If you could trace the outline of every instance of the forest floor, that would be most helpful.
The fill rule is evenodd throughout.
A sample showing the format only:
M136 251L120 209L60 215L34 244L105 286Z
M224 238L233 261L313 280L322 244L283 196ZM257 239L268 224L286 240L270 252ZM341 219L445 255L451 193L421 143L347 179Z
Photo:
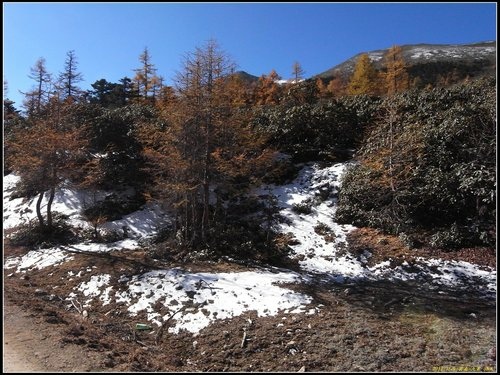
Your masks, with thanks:
M197 333L185 331L173 335L166 328L160 336L157 326L151 331L139 331L135 329L136 322L147 322L145 311L132 318L118 302L94 306L85 313L77 304L72 309L64 299L75 287L71 282L60 283L62 276L72 269L97 266L99 272L119 277L125 268L133 272L142 272L159 267L142 250L103 254L74 254L74 259L53 267L31 270L29 274L16 273L4 268L4 372L104 372L169 371L290 372L369 372L496 371L496 301L444 289L428 289L417 282L373 281L337 283L320 280L314 283L288 284L289 288L313 297L304 313L283 313L264 317L251 310L233 318L217 320ZM377 262L402 257L407 260L415 256L462 260L485 266L496 267L495 249L467 249L452 253L424 250L410 250L399 245L396 238L381 235L369 229L359 229L351 232L349 250L355 255L360 248L370 247ZM235 272L248 271L250 267L227 262L200 262L181 265L197 272ZM29 249L12 246L4 240L4 259L25 254ZM164 265L173 268L180 264Z

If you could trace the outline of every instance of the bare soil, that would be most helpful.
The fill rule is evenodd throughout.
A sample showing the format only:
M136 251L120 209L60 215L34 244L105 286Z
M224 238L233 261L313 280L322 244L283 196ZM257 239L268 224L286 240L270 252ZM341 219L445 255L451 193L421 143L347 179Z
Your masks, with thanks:
M64 298L81 280L67 281L67 271L96 266L94 274L132 274L158 268L179 266L150 259L142 251L112 253L107 255L74 254L74 261L25 274L4 270L4 372L56 372L87 371L98 372L191 371L269 372L274 371L336 372L433 371L496 371L496 303L453 291L444 294L409 283L392 282L335 284L319 280L314 284L288 285L292 289L311 295L314 299L309 308L318 308L315 314L280 314L270 317L259 317L252 311L232 319L220 320L202 330L197 336L185 331L177 335L166 332L157 340L157 328L152 332L134 330L135 322L145 322L145 314L130 318L124 305L116 304L91 307L86 318L75 308L69 308ZM352 251L364 247L378 246L377 258L421 256L396 244L394 237L382 242L371 234L361 232L353 241ZM249 269L242 264L199 262L182 266L193 271L236 272ZM28 249L11 247L5 242L4 257L26 253ZM477 250L485 263L495 263L495 255Z

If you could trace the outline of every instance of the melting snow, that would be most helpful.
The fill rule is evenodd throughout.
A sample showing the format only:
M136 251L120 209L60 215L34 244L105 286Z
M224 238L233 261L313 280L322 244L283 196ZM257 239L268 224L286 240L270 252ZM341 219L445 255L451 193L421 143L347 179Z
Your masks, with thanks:
M256 310L259 316L273 315L281 310L292 309L292 312L304 312L303 306L311 302L311 297L303 295L273 284L297 282L302 279L296 273L276 273L265 271L230 273L189 273L179 269L153 271L127 279L128 290L116 293L116 302L125 302L130 305L128 309L133 316L144 309L148 314L148 319L159 325L165 319L184 306L199 306L185 309L182 314L176 315L176 324L169 330L177 334L181 328L192 332L197 332L208 325L214 320L234 317L251 310ZM163 316L152 308L158 300L169 312Z
M137 211L125 216L121 219L105 223L101 227L102 229L118 231L118 233L122 233L125 226L127 229L127 236L138 239L155 233L161 226L169 221L167 214L156 204L146 204L143 209ZM102 191L91 192L64 187L57 190L54 199L52 206L52 212L59 212L68 216L70 225L81 228L91 228L91 226L81 215L83 209L92 202L102 200L106 197L106 193ZM12 173L4 177L4 229L9 229L28 222L36 218L36 203L37 197L27 198L19 198L11 199L11 194L20 178ZM45 194L41 207L44 212L48 201L48 194Z
M110 281L111 275L96 275L91 277L89 281L81 283L77 289L78 290L83 293L83 295L90 298L85 301L84 307L89 306L93 298L91 297L96 297L101 296L100 299L103 303L103 306L109 304L111 299L109 294L113 288L111 286L104 288Z
M416 279L443 285L452 285L462 287L472 286L476 280L484 283L483 294L496 295L496 270L489 268L485 271L478 266L465 262L418 258L415 265L421 272L416 272L406 265L392 267L389 261L380 263L370 268L365 265L367 258L372 255L367 251L358 259L344 250L346 245L346 235L356 227L336 223L333 218L336 210L337 194L340 187L342 175L349 163L340 163L321 168L318 163L311 163L304 166L296 179L291 184L280 186L268 186L267 190L277 196L280 203L281 212L290 222L281 225L281 232L291 232L300 243L291 246L294 252L293 257L300 259L299 264L304 271L325 276L339 282L343 282L349 279L366 279L407 280ZM308 203L311 210L311 214L302 214L294 211L294 205ZM324 236L315 232L318 225L325 226L329 229L328 242ZM264 194L266 189L259 191Z
M77 286L67 299L82 297L86 306L98 302L105 305L114 301L125 303L131 316L145 310L148 320L159 325L165 319L177 312L169 329L173 333L185 329L196 333L214 320L234 317L254 309L260 316L276 314L279 310L288 313L315 313L315 309L306 308L313 298L276 285L278 283L307 283L311 275L316 275L339 282L361 280L421 280L428 283L462 287L480 287L485 294L496 295L496 270L463 262L419 258L410 266L407 262L392 268L389 260L367 268L366 263L371 254L366 251L357 258L345 251L346 235L356 227L349 225L340 225L334 221L338 192L347 163L339 163L324 168L315 162L304 165L297 178L290 184L279 186L272 185L261 188L256 193L263 194L272 193L277 196L282 215L289 220L279 225L283 233L291 232L298 241L290 257L298 258L302 274L280 270L263 270L235 273L192 273L179 269L157 270L129 277L124 275L117 278L118 286L111 287L111 275L90 275L80 270L77 274L68 271L66 278L88 278ZM168 221L168 217L158 206L147 205L142 209L114 222L106 223L104 227L111 230L119 230L127 225L130 237L111 244L86 243L29 251L25 256L9 258L4 261L4 269L16 268L15 272L21 272L53 266L73 259L75 252L105 252L139 247L138 240L155 232L161 224ZM22 198L10 199L13 189L19 178L11 174L4 177L4 228L12 228L37 216L34 212L35 199L27 200ZM88 195L80 191L64 188L57 192L53 210L68 214L72 224L84 227L88 225L79 214ZM310 213L297 213L297 205L309 205ZM158 302L163 307L157 312L153 306L158 307Z
M281 224L281 232L292 232L295 238L299 241L298 245L292 246L296 257L303 258L299 263L304 270L313 272L326 273L338 276L339 281L343 280L344 276L357 275L362 271L362 266L346 257L339 257L338 252L346 243L346 234L355 228L350 225L343 225L336 223L333 219L336 207L337 195L340 184L340 178L346 167L346 164L339 163L326 168L321 168L316 164L310 164L304 167L297 178L290 184L282 186L272 186L268 187L273 194L277 196L282 209L281 213L289 220L290 224ZM305 204L310 205L312 213L308 214L300 214L293 211L296 204ZM331 237L328 242L324 236L316 233L315 228L320 224L326 226L331 233ZM328 195L325 200L320 197Z
M26 272L27 270L40 269L56 265L69 260L74 259L69 254L57 248L51 249L43 249L30 251L22 257L16 257L7 259L4 264L4 268L7 269L17 267L16 272Z

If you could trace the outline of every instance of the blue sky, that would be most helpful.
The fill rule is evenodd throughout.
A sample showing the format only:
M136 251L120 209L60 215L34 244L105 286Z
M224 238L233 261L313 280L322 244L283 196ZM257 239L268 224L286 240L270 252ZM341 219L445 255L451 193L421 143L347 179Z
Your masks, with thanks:
M463 44L496 39L496 3L204 3L11 3L3 3L3 77L8 83L8 97L15 102L16 107L21 107L22 95L18 92L30 90L34 83L28 76L30 69L40 57L45 57L47 69L55 75L62 71L67 51L74 50L84 79L80 86L84 89L90 89L90 84L102 78L114 83L124 76L133 77L133 69L140 67L138 57L146 45L161 76L170 84L176 72L182 68L182 57L211 38L216 39L222 48L236 63L239 69L258 76L269 73L273 68L284 78L290 78L293 62L299 61L307 77L323 72L358 53L398 45L421 43Z

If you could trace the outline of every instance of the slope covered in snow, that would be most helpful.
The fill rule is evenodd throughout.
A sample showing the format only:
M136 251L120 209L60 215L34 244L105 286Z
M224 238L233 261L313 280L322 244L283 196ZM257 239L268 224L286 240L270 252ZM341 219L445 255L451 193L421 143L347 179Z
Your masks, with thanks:
M491 297L496 295L496 271L465 262L420 258L394 267L387 261L368 267L367 260L371 255L368 251L358 258L346 251L346 235L355 228L349 225L340 225L334 221L337 198L346 164L323 165L310 163L304 165L296 179L288 184L265 186L257 192L265 195L270 192L276 196L281 213L286 219L280 226L280 231L292 234L295 240L290 257L298 260L301 269L299 273L271 267L240 272L192 272L178 268L167 269L161 268L132 275L111 276L94 267L70 270L59 282L79 281L66 299L69 306L73 300L83 301L84 306L105 305L112 303L125 304L131 317L143 311L151 323L159 325L175 312L175 322L168 329L173 333L183 329L195 333L215 320L238 316L247 311L256 310L259 316L276 314L280 312L313 314L317 311L308 307L312 300L311 296L290 290L279 283L308 283L319 279L337 283L378 280L391 281L417 280L430 286L469 290ZM45 249L32 250L21 256L4 259L4 269L12 274L47 269L47 272L73 260L77 253L105 252L110 253L139 248L139 238L152 234L168 220L168 215L158 206L146 205L142 209L115 222L107 223L107 227L120 229L124 224L130 228L130 237L114 243L106 244L89 242ZM17 177L10 175L4 179L4 228L12 228L34 217L34 202L20 198L10 199ZM55 209L69 216L72 224L78 226L88 225L80 215L86 196L83 192L64 188L56 194ZM157 308L159 303L162 307L161 313Z
M287 223L281 224L281 232L291 232L298 243L292 246L293 250L292 257L299 259L299 264L304 271L340 282L362 280L416 280L436 285L444 285L459 288L467 288L474 285L479 287L485 295L494 296L496 292L496 270L492 269L485 270L481 267L462 261L446 261L438 259L417 258L411 265L407 262L394 268L388 260L368 268L367 261L371 255L367 250L362 256L357 257L345 250L346 246L346 234L356 228L350 225L340 225L334 221L338 191L341 186L341 177L349 163L340 163L324 167L317 163L311 163L304 166L298 176L292 183L282 186L269 186L261 192L270 191L277 196L280 203L282 215L287 218Z

